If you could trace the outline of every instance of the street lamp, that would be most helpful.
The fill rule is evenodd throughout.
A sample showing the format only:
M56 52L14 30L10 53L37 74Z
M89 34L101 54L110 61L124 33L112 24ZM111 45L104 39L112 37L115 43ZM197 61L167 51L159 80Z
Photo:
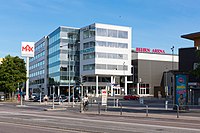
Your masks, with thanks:
M167 72L168 68L166 66L165 77L165 82L166 80L165 87L165 93L167 98L168 94L168 82L167 84L168 78L167 80L168 76L168 73Z
M124 69L125 65L125 62L123 62L123 71L124 81L124 96L126 92L125 91L126 91L125 88L126 85L125 84L126 84L125 79L125 67Z
M173 64L174 60L174 55L173 57L174 53L174 46L171 47L172 53L172 70L174 69L173 66L174 68Z
M55 89L55 85L53 85L53 107L52 107L54 110L54 101Z

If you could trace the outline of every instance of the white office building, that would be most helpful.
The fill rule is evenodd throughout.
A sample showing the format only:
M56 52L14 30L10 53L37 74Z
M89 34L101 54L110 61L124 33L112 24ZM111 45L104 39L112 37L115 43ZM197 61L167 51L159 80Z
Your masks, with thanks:
M128 82L126 77L131 75L131 53L132 35L132 31L131 27L118 26L112 25L95 23L95 24L90 25L80 29L80 76L87 78L85 84L84 82L84 87L87 94L93 94L97 96L101 93L101 89L108 89L109 95L114 95L127 94L127 86ZM123 81L124 85L122 88L120 85Z

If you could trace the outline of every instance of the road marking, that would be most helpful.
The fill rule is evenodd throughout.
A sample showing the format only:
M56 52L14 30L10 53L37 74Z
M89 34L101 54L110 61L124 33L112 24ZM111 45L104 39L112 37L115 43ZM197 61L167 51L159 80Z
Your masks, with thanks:
M10 112L3 112L7 114L20 115L32 116L36 117L51 118L58 119L73 120L80 121L84 121L89 122L87 121L94 122L105 123L120 124L120 125L122 124L134 126L142 126L146 127L144 126L159 128L172 129L176 129L192 131L196 131L200 132L200 129L189 128L181 127L163 126L159 125L147 124L131 123L123 122L119 122L104 120L94 120L90 119L74 118L67 117L53 116L47 116L35 114L18 113Z

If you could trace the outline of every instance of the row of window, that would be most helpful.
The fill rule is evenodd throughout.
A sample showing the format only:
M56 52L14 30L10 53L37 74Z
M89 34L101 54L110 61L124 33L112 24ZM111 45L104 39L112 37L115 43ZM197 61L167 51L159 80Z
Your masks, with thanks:
M60 66L58 64L57 66L51 67L49 68L49 72L52 73L59 72L60 68Z
M95 46L95 42L91 41L91 42L84 43L83 46L84 50L86 48L94 47Z
M128 31L114 30L101 28L97 28L96 31L96 35L99 36L111 37L118 38L123 38L127 39L128 37Z
M60 60L60 55L58 54L54 56L49 58L49 64L51 64Z
M30 70L34 69L45 64L44 60L39 62L35 64L34 64L29 67Z
M83 71L94 70L95 68L95 64L86 64L88 65L83 65Z
M95 53L93 52L91 53L83 54L83 60L85 60L95 58Z
M88 64L83 66L83 71L93 70L96 69L111 70L124 70L124 71L128 70L128 66L126 65L116 65L102 64Z
M42 43L37 46L36 45L35 51L37 51L45 46L45 42Z
M90 29L83 31L83 37L84 39L92 37L96 36L95 35L95 29Z
M40 70L39 71L32 73L30 73L30 76L29 74L30 78L37 76L42 75L46 72L44 70Z
M96 42L96 46L108 47L119 48L128 48L128 44L126 43L122 43L112 42L98 41Z
M96 58L103 58L116 59L122 59L127 60L128 59L128 55L127 54L123 54L109 53L105 53L97 52L96 54Z
M50 48L49 49L49 55L59 50L60 49L60 45L58 44L56 44L56 45Z
M36 80L30 81L30 85L40 84L40 86L37 87L41 87L42 82L43 83L44 83L44 79L40 79ZM34 88L34 90L35 90L35 89Z
M49 45L53 43L58 40L59 40L60 36L60 32L58 33L49 39Z
M32 58L30 59L30 63L31 62L43 56L45 56L45 51L42 52L36 55Z
M110 53L106 53L96 52L96 56L94 52L91 53L83 54L83 60L91 59L96 57L97 58L101 58L116 59L122 59L127 60L128 59L128 55L126 54L122 54Z

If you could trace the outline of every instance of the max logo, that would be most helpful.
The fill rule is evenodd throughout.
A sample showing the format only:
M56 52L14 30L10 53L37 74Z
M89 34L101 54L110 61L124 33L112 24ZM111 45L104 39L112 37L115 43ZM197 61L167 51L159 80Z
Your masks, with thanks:
M24 48L22 45L22 51L34 52L33 51L33 47L31 47L28 45L27 44Z

